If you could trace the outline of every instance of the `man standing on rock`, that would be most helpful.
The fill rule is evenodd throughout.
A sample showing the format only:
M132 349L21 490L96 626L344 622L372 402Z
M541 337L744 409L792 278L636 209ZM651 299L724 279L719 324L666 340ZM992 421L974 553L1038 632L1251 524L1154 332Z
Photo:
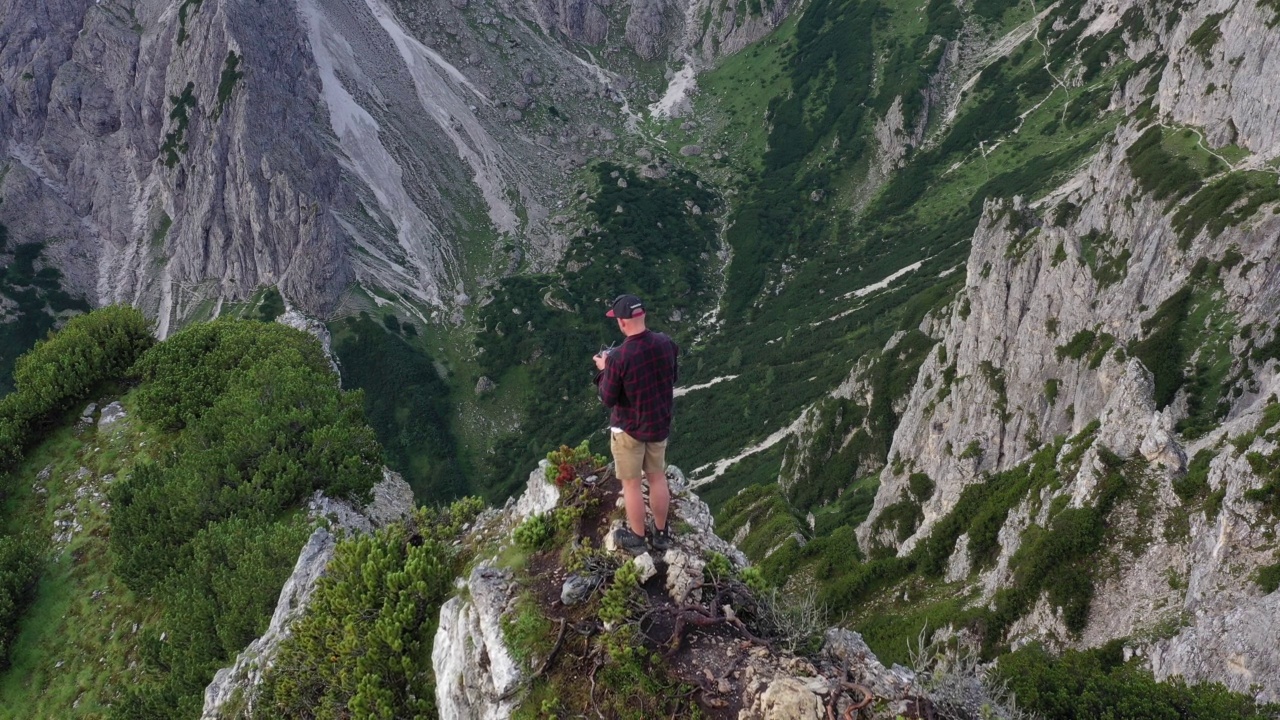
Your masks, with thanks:
M617 545L635 556L646 552L646 535L654 550L665 551L671 542L667 524L670 493L666 476L665 452L672 420L673 390L678 374L678 347L667 335L647 329L643 303L637 296L624 294L615 299L605 316L616 319L619 329L626 337L620 347L593 357L597 370L596 382L600 398L605 406L611 408L611 448L615 463L615 470L623 489L627 523L615 532L614 539ZM652 533L646 531L645 504L641 486L642 472L649 484L649 503L653 518Z

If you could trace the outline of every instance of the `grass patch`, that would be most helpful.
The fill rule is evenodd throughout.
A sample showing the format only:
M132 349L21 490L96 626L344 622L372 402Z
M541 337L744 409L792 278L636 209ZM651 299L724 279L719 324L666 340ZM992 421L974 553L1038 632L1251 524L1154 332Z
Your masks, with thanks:
M4 517L12 524L33 524L45 538L55 534L54 521L69 519L67 508L74 508L74 518L83 528L51 552L31 609L24 617L11 653L12 666L0 673L1 718L62 717L75 705L77 716L102 718L121 692L140 677L140 670L129 666L139 660L142 634L159 620L160 607L131 591L114 575L106 540L111 525L100 495L77 493L79 487L89 487L96 493L106 492L106 475L123 476L133 464L164 448L164 443L125 418L112 432L78 434L67 424L30 451L27 458L9 477L12 491L4 507ZM31 481L44 467L50 467L50 480L41 484L46 493L34 492ZM88 468L92 480L87 484L76 477L80 467Z
M1142 188L1157 200L1166 200L1173 203L1199 190L1207 176L1224 169L1220 161L1200 146L1195 132L1189 129L1172 130L1153 125L1125 151L1132 172Z

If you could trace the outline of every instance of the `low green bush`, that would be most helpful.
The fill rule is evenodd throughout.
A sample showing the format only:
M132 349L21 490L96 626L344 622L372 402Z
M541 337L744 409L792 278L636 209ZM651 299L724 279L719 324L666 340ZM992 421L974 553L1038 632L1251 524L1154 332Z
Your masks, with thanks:
M436 713L431 651L441 605L453 592L453 579L462 571L469 556L454 545L463 527L472 521L484 506L478 498L467 498L441 509L419 508L410 520L340 542L324 576L320 579L307 614L294 625L292 633L281 645L275 662L265 674L254 712L254 718L309 717L434 717Z
M283 325L221 319L212 322L193 325L174 335L142 355L132 369L132 373L142 384L136 396L139 417L146 423L168 430L178 430L193 422L212 406L226 391L229 385L246 371L267 358L284 352L303 369L307 369L318 375L333 374L319 344L308 334Z
M23 613L33 600L42 563L42 545L33 531L14 535L0 535L0 671L7 668L10 647L19 630L19 621Z
M1165 682L1158 682L1139 660L1124 662L1124 640L1116 640L1096 649L1082 651L1068 650L1060 656L1052 655L1036 643L1000 658L994 673L1017 698L1019 707L1047 720L1093 720L1099 718L1125 718L1136 720L1175 718L1182 720L1261 720L1273 718L1280 706L1259 706L1247 695L1231 692L1221 684L1207 683L1190 686L1176 676Z

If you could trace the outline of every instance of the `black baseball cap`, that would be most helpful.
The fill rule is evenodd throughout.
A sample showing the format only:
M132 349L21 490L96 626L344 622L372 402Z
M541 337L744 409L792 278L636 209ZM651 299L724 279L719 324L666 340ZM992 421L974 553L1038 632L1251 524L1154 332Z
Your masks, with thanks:
M639 298L633 295L624 294L617 297L613 302L611 308L606 314L606 317L627 319L644 315L643 303Z

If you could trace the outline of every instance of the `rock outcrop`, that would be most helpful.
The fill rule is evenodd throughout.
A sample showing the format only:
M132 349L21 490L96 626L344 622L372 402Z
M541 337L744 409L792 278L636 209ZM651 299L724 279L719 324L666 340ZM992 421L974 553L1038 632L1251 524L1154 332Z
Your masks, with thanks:
M278 647L289 635L291 626L305 611L318 582L333 555L338 537L345 533L366 533L405 518L414 507L412 490L399 475L384 469L384 479L372 489L370 501L359 509L348 501L328 498L317 492L308 506L312 517L329 519L329 527L317 527L300 552L292 572L282 589L267 630L240 653L232 666L218 670L205 692L202 718L212 720L225 716L226 708L242 704L252 705L253 691L271 665Z
M722 632L692 633L662 654L664 666L695 688L707 717L743 720L817 720L875 703L866 716L885 719L929 711L935 707L956 707L950 687L963 682L970 691L964 698L976 713L983 704L1000 709L1002 700L989 694L973 666L940 681L934 666L921 675L902 666L884 667L856 632L833 628L820 635L820 650L809 657L796 656L763 642L730 621ZM478 541L486 556L458 584L459 594L443 606L432 655L440 717L450 720L494 720L510 717L522 704L531 680L547 671L552 658L539 658L537 670L516 659L506 636L506 621L514 614L528 611L531 583L543 584L545 568L536 577L520 577L524 570L504 567L499 557L509 550L513 529L529 518L553 511L562 499L542 467L531 473L525 492L500 510L487 512L473 525L467 545ZM696 607L692 592L706 586L705 566L719 553L740 569L746 566L742 554L716 535L708 506L688 490L681 471L669 466L667 475L673 486L672 524L679 528L672 547L660 558L650 551L633 559L650 608ZM618 525L594 515L584 516L585 524L601 528L607 550L612 529ZM576 621L576 632L594 633L590 617ZM534 609L549 616L565 611L551 605ZM606 499L617 494L606 487Z

